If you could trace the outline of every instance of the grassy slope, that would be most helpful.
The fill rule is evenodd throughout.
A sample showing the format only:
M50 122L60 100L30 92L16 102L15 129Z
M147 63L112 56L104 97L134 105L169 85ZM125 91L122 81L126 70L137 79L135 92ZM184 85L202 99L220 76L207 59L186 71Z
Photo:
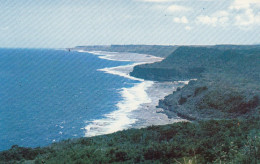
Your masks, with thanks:
M245 49L241 50L239 48L235 49L225 49L213 47L189 47L180 47L171 54L164 60L160 62L149 64L139 65L135 67L131 75L149 80L162 81L187 80L194 78L199 78L206 74L214 74L224 73L228 75L239 74L245 76L244 78L248 76L251 78L256 78L256 80L260 80L259 74L260 68L259 64L260 58L260 47L258 48Z

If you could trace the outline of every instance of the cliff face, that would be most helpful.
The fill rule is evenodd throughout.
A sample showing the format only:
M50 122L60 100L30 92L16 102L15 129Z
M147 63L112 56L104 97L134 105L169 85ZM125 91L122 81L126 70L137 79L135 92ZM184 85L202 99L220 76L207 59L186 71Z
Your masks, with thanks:
M181 117L191 120L233 118L247 118L259 115L260 81L260 48L248 48L248 46L244 48L242 47L229 49L226 47L213 47L209 48L205 47L180 47L174 52L161 62L150 64L136 66L131 74L133 76L150 80L161 81L177 81L182 80L199 79L196 81L191 81L188 85L165 97L165 99L160 101L158 106L164 109L170 118L173 113L177 113Z
M210 48L198 47L180 47L170 55L164 60L162 62L150 64L136 66L131 74L133 76L144 78L148 80L163 81L186 80L194 78L199 78L201 75L209 66L214 64L217 57L220 56L222 51Z
M131 74L133 76L149 80L162 81L185 80L201 77L203 73L212 73L233 71L238 72L242 71L248 73L254 69L253 67L258 70L254 70L259 72L259 64L255 61L259 60L259 53L260 48L256 49L244 50L232 50L234 49L226 50L222 50L218 48L196 47L180 47L176 50L161 62L150 64L140 65L136 66ZM246 70L240 67L241 64ZM256 68L255 65L258 65L258 67Z
M255 88L246 91L246 90L236 87L232 85L224 85L218 82L192 81L189 84L167 96L162 100L160 100L158 107L163 108L168 116L174 115L177 113L178 116L184 118L188 120L200 120L221 119L225 119L238 118L242 119L247 118L251 118L259 116L260 108L259 103L260 105L259 97L260 99L259 89Z

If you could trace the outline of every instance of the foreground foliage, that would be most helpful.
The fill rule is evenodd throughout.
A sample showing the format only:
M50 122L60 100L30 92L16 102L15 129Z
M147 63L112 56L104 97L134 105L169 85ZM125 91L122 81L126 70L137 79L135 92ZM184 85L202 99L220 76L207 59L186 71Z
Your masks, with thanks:
M14 145L10 150L6 151L0 153L0 160L3 163L25 163L23 162L39 163L118 163L177 163L256 163L260 162L260 122L257 118L256 120L219 120L203 121L195 123L184 122L161 126L153 126L142 129L132 129L112 134L88 138L83 138L71 140L67 140L59 143L55 143L47 147L41 148L22 148Z

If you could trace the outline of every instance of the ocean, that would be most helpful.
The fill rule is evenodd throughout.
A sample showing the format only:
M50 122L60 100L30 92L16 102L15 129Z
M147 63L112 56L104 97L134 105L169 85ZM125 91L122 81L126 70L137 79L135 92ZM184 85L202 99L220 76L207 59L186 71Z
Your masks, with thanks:
M8 149L13 145L18 145L24 147L31 147L46 146L52 143L67 139L83 137L88 137L112 133L118 131L131 128L140 128L152 125L162 125L180 121L184 121L177 116L169 118L164 114L157 107L159 100L175 91L177 87L181 87L188 83L188 81L172 82L160 82L148 81L130 76L129 74L135 65L157 62L164 59L146 54L127 53L105 52L100 51L90 52L79 50L70 52L60 49L0 49L0 151Z
M135 103L136 100L122 101L131 95L131 90L126 90L140 83L139 90L142 90L144 84L138 80L110 74L100 70L112 67L128 65L133 63L129 61L122 61L104 60L96 55L85 52L81 52L50 49L0 49L0 150L4 150L8 149L13 145L17 145L27 147L32 147L43 146L69 138L76 138L86 136L93 136L95 132L91 132L91 129L96 129L100 124L104 127L111 119L119 121L109 125L111 129L106 128L110 133L124 128L119 124L130 124L129 119L124 119L125 115L122 115L122 111L118 113L118 109L123 109L131 103ZM142 101L146 97L141 97ZM117 117L121 119L113 119Z

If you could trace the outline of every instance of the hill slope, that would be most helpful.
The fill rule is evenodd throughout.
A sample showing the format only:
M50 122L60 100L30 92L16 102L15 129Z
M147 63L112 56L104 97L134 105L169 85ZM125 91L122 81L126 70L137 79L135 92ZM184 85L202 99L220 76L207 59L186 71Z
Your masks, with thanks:
M131 74L133 76L149 80L162 81L174 81L196 79L196 81L191 81L188 85L165 97L165 99L160 101L159 107L164 108L169 117L173 114L177 114L181 117L191 120L234 118L250 118L259 115L260 107L260 85L260 48L254 46L250 48L250 46L237 46L229 48L224 46L218 46L214 47L181 47L176 50L164 60L157 63L141 65L136 66Z
M25 148L14 146L9 150L0 153L0 163L13 163L17 162L22 163L80 163L181 163L186 163L189 161L196 163L254 163L260 162L260 135L259 130L260 124L259 119L245 121L241 120L229 120L207 121L199 122L195 124L186 122L169 125L159 126L154 126L142 129L133 129L102 136L69 140L53 144L47 147L41 148Z

